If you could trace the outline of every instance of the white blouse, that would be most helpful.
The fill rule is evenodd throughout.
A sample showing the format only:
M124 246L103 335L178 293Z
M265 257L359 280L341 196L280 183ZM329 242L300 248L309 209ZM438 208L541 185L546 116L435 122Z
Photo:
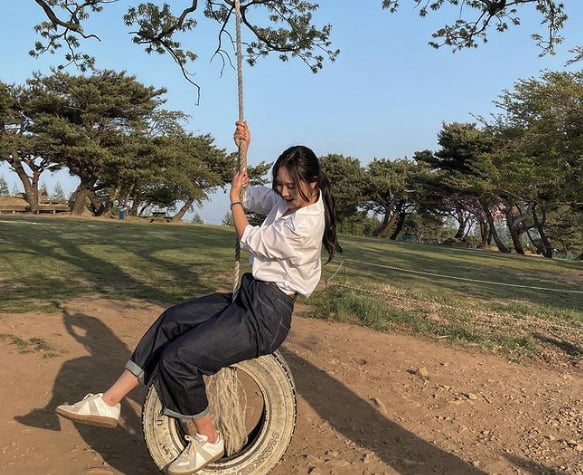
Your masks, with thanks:
M296 292L307 297L312 293L320 280L321 268L322 239L325 227L325 212L321 192L317 202L298 209L286 216L287 207L283 199L273 189L262 186L249 186L244 193L242 202L245 208L251 211L268 215L260 226L247 225L240 240L241 248L250 252L250 263L253 275L256 279L274 283L287 294Z

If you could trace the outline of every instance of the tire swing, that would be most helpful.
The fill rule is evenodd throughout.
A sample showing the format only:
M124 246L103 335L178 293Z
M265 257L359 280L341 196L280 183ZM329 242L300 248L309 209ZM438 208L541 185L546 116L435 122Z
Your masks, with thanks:
M238 363L223 369L206 379L207 394L215 425L221 432L225 440L226 456L198 472L204 474L267 474L281 460L291 441L295 427L297 415L297 406L295 386L290 368L280 353L276 351L272 354ZM146 445L155 464L163 472L185 447L184 436L195 432L194 425L162 414L162 406L158 393L156 381L154 381L147 392L142 414L143 431ZM239 120L244 120L243 97L240 0L235 0L238 91ZM233 294L234 299L239 288L240 246L237 238L235 249L235 264ZM239 147L237 170L247 169L247 158Z

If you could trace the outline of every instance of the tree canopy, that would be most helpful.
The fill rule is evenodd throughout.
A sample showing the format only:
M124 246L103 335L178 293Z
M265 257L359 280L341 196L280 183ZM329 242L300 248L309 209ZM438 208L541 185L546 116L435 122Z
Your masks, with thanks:
M447 15L451 10L457 17L452 22L441 27L432 34L433 39L428 43L437 49L443 46L451 47L454 51L465 48L476 48L480 42L487 42L488 36L492 31L503 32L512 27L521 26L521 19L520 14L525 12L525 7L533 6L540 17L540 24L543 30L534 32L530 35L541 49L541 54L553 53L557 45L562 42L561 31L568 19L563 1L554 0L382 0L382 7L393 13L399 10L402 3L412 4L417 8L420 17L425 17L442 9L447 10ZM572 60L580 60L583 54L583 50L579 47L574 50L575 56Z
M527 7L534 7L540 18L541 29L530 34L541 49L541 54L552 53L562 40L561 32L568 18L563 2L555 0L381 0L380 6L392 13L397 12L403 3L412 4L422 18L444 9L445 15L454 15L449 23L435 31L429 44L436 48L447 46L455 50L477 47L480 42L486 42L492 32L501 32L521 24L521 18ZM260 58L274 53L283 61L296 57L306 63L312 71L317 72L326 60L334 60L340 51L332 47L331 25L315 25L312 14L318 9L318 3L301 0L242 0L241 5L242 24L245 29L245 54L248 64L254 64ZM197 47L184 39L181 34L192 30L203 17L217 24L216 53L228 62L232 51L234 7L233 0L192 0L181 6L158 2L131 2L122 18L130 31L132 42L143 47L147 53L167 54L176 62L185 78L194 84L187 65L197 58ZM99 40L106 32L85 30L88 18L102 11L117 0L34 0L42 10L45 20L38 23L35 28L40 37L29 53L35 56L64 50L62 67L73 63L83 71L94 67L95 59L83 51L81 43L89 39ZM573 49L574 61L583 58L583 46Z
M427 238L429 233L420 233L421 226L432 229L435 236L440 234L436 224L455 230L450 237L457 242L465 241L472 232L476 246L494 245L501 251L525 254L528 248L550 258L558 252L582 254L583 248L583 189L580 185L583 173L583 72L544 72L541 77L517 81L512 90L503 92L495 103L500 111L488 121L481 118L478 123L444 123L437 135L438 147L436 151L423 150L415 153L412 160L400 159L394 160L376 159L361 168L357 159L347 159L339 155L328 155L322 159L327 172L334 178L335 192L342 206L339 215L345 223L357 217L362 220L362 211L379 218L374 235L396 239L404 232Z
M39 181L43 172L65 169L79 178L79 184L72 197L70 205L74 214L81 214L90 202L94 214L103 214L117 205L132 203L134 213L148 205L172 207L179 201L183 206L173 218L180 219L193 203L201 203L211 191L228 183L235 163L235 156L217 148L211 135L195 136L185 131L180 124L185 114L162 109L164 90L143 85L133 76L104 69L90 76L73 76L61 71L48 76L37 74L23 86L0 84L0 103L5 105L0 110L0 160L7 161L20 180L32 212L39 209ZM248 169L254 180L265 173L267 165L260 164Z
M321 69L325 60L334 60L339 52L331 47L331 25L316 26L313 22L313 13L318 7L316 3L300 0L250 0L241 2L241 23L246 30L245 53L247 62L252 65L260 58L275 52L283 62L292 57L300 58L314 73ZM202 17L217 23L216 54L230 62L229 54L234 50L228 45L233 42L232 26L234 15L234 2L227 0L193 0L180 7L172 6L167 3L153 2L142 3L134 2L129 6L123 18L130 31L132 42L143 47L147 53L168 54L176 63L188 81L195 85L187 65L197 58L196 46L186 46L180 35L193 29ZM106 32L86 31L85 25L89 17L102 11L117 0L34 0L42 9L46 18L35 26L35 30L40 37L29 54L36 56L47 52L54 53L64 48L64 62L60 68L72 63L83 71L94 68L95 59L82 51L81 42L88 39L100 39Z

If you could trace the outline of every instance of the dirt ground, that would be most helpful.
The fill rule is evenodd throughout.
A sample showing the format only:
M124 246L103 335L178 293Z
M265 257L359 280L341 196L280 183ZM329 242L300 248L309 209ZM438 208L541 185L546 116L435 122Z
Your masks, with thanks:
M271 472L275 475L310 474L583 474L583 369L579 366L518 365L499 358L421 338L379 333L359 327L296 317L289 337L282 350L293 371L298 391L298 423L293 440L282 462ZM160 307L101 300L80 300L69 303L60 314L0 314L0 473L4 475L53 474L157 474L141 436L140 410L145 391L137 389L122 407L122 425L114 430L73 424L54 415L54 407L63 402L77 400L88 392L99 392L116 376L143 331L160 311ZM42 338L49 347L34 343L30 338Z

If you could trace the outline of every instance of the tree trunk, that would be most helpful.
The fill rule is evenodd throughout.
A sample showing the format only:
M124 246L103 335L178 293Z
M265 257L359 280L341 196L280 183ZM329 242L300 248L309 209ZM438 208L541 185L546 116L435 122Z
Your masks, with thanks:
M79 176L80 182L71 199L70 205L71 209L71 214L79 216L87 209L88 200L91 204L91 212L95 215L100 212L101 212L102 204L95 194L95 185L98 179L98 178L88 173L84 176Z
M171 218L170 222L179 222L187 211L189 210L194 202L194 199L188 199L176 214Z
M88 196L89 199L93 207L95 216L102 216L107 210L107 208L101 201L97 196L94 191L89 191Z
M458 228L456 233L454 237L454 239L459 240L461 240L464 236L467 221L463 210L460 205L456 205L456 212L458 223Z
M129 213L134 216L140 216L141 214L140 206L140 202L137 198L137 196L132 196L131 198L132 204Z
M89 190L85 188L76 190L74 197L74 201L72 205L71 213L72 215L81 216L86 208L86 203L89 194Z
M478 246L478 248L485 248L488 243L488 239L490 234L489 231L488 223L480 218L479 223L481 240Z
M541 251L543 256L547 258L553 258L553 249L544 231L544 225L546 221L546 216L543 208L542 212L543 214L542 220L539 220L536 210L536 204L532 208L532 214L535 226L538 232L541 239L542 245Z
M494 220L490 211L486 203L480 200L480 203L485 213L490 229L490 233L491 237L495 242L500 252L509 253L510 251L502 242L496 231L495 226Z
M138 216L142 216L144 212L150 205L150 203L144 203L141 209L139 209L137 214Z
M518 223L515 222L514 216L512 212L513 207L508 207L505 213L507 224L513 244L515 251L523 256L525 253L521 242L519 233L517 231L517 227Z
M374 232L375 237L386 238L394 224L397 218L397 213L388 214L386 213L382 223Z
M492 245L493 237L492 239L493 234L493 230L488 226L488 232L487 241L487 245L490 246Z
M120 191L119 202L120 204L128 209L128 213L135 216L134 207L137 211L137 207L134 204L131 198L136 184L132 184L125 187L121 193ZM132 204L131 208L127 207L131 200Z
M96 179L88 178L82 178L77 188L74 192L70 202L71 212L72 215L81 216L86 209L86 205L88 200L90 199L90 195L93 191L93 186Z
M29 204L31 212L36 213L39 208L38 177L37 176L36 187L34 181L29 177L24 168L21 161L18 157L18 151L14 150L11 152L12 158L9 159L9 163L19 178L23 186L26 200Z
M398 214L398 218L396 221L395 229L389 238L391 240L396 240L398 236L402 230L407 216L407 213L402 210L402 204L399 208Z

